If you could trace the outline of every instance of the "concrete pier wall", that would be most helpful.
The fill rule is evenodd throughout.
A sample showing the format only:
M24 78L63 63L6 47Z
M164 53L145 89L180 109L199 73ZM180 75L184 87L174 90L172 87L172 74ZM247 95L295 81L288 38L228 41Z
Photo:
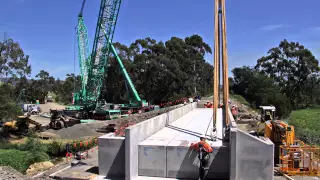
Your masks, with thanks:
M125 174L125 138L123 137L112 137L112 136L108 134L102 136L98 138L98 143L99 149L98 153L99 171L99 175L105 176L109 178L124 178Z
M230 165L229 172L230 170L229 179L232 180L273 180L274 158L274 144L268 139L263 140L244 132L237 128L237 125L232 116L230 111L230 138L229 145L230 153L229 151L230 159L229 161Z
M232 180L236 180L236 155L237 137L237 133L238 127L233 117L230 109L228 109L229 113L229 125L230 129L229 142L229 165L230 163L229 170L229 179Z
M242 131L238 129L237 134L236 157L236 180L246 180L250 179L259 180L273 180L274 162L274 144L268 139L263 140Z

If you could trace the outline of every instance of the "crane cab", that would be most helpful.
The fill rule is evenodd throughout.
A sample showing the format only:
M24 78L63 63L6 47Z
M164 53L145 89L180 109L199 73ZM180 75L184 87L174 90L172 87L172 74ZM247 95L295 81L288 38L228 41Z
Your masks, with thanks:
M263 122L271 120L275 120L275 116L276 108L273 106L259 106L259 107L261 111L261 122Z

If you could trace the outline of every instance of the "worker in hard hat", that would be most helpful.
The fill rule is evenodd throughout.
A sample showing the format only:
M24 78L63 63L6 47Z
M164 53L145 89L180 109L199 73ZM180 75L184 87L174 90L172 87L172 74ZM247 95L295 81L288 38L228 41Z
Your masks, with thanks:
M233 116L234 120L237 120L237 117L238 113L237 109L235 105L233 105L231 109L231 112Z
M212 103L208 101L207 102L205 105L205 108L213 108L213 103Z
M206 137L207 136L204 135L200 136L200 141L197 143L193 144L192 142L191 147L191 148L196 149L198 153L198 157L200 162L199 173L199 179L201 180L205 179L206 175L208 171L209 167L208 168L210 157L210 153L214 152L213 151L213 150L209 143L207 142L206 141Z
M205 108L208 108L209 102L208 100L204 105Z

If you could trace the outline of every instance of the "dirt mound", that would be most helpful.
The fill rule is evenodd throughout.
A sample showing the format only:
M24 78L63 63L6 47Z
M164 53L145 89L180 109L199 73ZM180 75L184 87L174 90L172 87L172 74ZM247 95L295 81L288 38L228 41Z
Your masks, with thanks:
M44 161L46 162L33 163L35 164L29 165L31 166L27 169L26 174L29 176L35 175L37 173L48 169L54 166L54 164L53 163L49 161Z

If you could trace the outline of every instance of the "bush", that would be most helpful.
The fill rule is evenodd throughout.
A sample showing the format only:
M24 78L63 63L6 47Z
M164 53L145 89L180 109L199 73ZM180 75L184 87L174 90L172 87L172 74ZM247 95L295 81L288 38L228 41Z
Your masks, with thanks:
M47 150L47 148L45 144L41 143L38 139L32 138L28 138L25 143L22 144L18 146L18 149L22 151L41 152L46 152Z
M29 155L28 152L24 151L20 151L15 149L0 149L0 166L9 166L15 169L20 172L24 173L28 168L30 164L29 163L27 160Z
M29 165L39 162L42 162L50 160L50 158L48 154L46 152L42 151L30 151L26 154L28 154L28 156L26 160Z
M47 153L51 156L53 157L57 157L65 155L66 150L65 149L64 144L63 146L62 142L56 141L55 140L53 141L47 145Z

